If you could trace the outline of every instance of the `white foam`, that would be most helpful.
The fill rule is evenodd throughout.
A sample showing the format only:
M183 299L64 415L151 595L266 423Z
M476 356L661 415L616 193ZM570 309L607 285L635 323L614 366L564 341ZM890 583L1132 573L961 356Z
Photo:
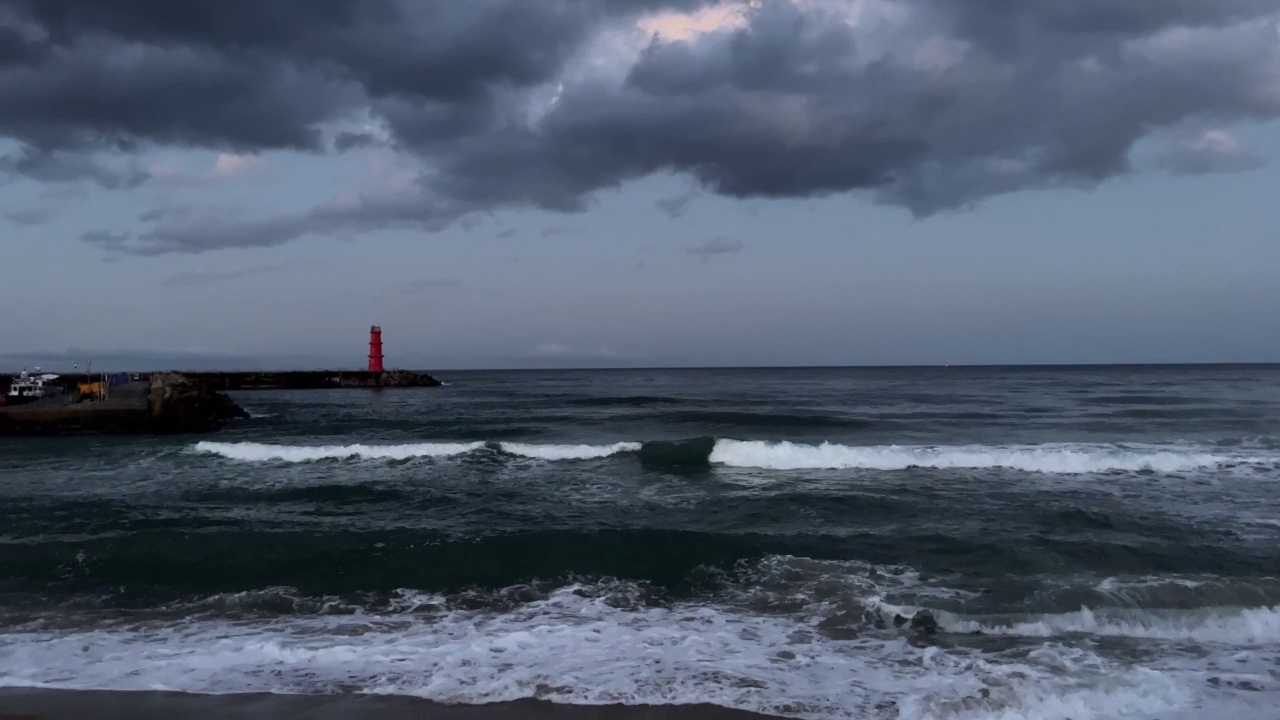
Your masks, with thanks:
M1108 610L1104 611L1084 608L1076 612L1003 622L995 622L966 619L940 612L938 619L943 628L950 631L1037 637L1053 637L1071 633L1105 636L1252 646L1280 644L1280 606L1256 608L1209 608L1192 611Z
M637 452L641 449L641 443L621 442L608 445L547 445L512 443L503 442L499 445L505 453L531 458L550 460L575 460L603 458L622 453Z
M403 614L332 615L235 622L192 619L74 631L11 631L0 635L0 685L133 690L156 689L211 693L257 691L327 693L341 688L419 696L443 702L480 703L543 696L559 702L683 704L701 702L799 718L858 719L881 717L876 706L896 702L901 720L955 718L983 719L1100 720L1164 717L1193 705L1205 686L1201 679L1132 668L1083 650L1048 644L1027 656L1011 658L912 646L899 636L834 639L817 632L810 622L778 616L758 616L715 606L678 605L670 608L620 609L567 588L540 602L525 604L508 613L426 610Z
M400 460L418 457L445 457L463 454L483 447L483 443L423 443L392 445L366 445L362 444L315 446L272 445L248 442L230 443L203 441L195 444L194 451L212 454L235 460L249 462L281 461L295 463L310 462L325 459L347 459L351 458Z
M1049 474L1075 474L1146 471L1172 473L1225 467L1280 463L1280 458L1222 454L1184 446L1134 446L1053 444L1014 446L855 446L826 443L811 445L788 442L745 441L722 439L715 442L709 461L725 467L779 470L820 469L857 469L891 471L917 467L947 469L1006 469ZM427 442L390 445L357 444L316 446L278 445L248 442L233 443L204 441L194 446L195 451L247 462L277 461L300 462L340 458L399 459L460 455L485 447L486 442ZM551 461L566 461L603 458L642 450L640 442L618 442L610 444L538 444L503 442L498 445L508 454Z
M1260 458L1242 458L1194 450L1163 447L1132 449L1101 445L971 446L853 446L835 444L809 445L785 442L718 440L710 457L712 463L731 467L782 470L813 469L841 469L900 470L915 467L951 469L978 469L1001 468L1039 473L1072 474L1144 470L1167 473L1213 468L1228 464L1243 464L1261 462Z

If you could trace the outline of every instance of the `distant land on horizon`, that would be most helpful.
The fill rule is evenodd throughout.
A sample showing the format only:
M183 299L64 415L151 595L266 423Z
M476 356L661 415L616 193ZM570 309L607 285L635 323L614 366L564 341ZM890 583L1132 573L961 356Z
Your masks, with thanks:
M799 370L982 369L1039 369L1177 367L1280 367L1280 360L1157 361L1035 362L880 363L816 364L705 364L695 363L649 364L621 359L611 363L600 361L578 365L568 361L558 364L553 359L466 364L426 364L419 361L400 363L388 355L387 368L433 373L577 371L748 370ZM254 357L230 353L152 353L140 351L73 351L0 353L0 373L11 374L38 367L47 372L63 373L84 372L89 361L96 372L125 372L188 371L195 372L245 372L318 371L322 370L351 371L364 369L363 358L344 358L292 355Z

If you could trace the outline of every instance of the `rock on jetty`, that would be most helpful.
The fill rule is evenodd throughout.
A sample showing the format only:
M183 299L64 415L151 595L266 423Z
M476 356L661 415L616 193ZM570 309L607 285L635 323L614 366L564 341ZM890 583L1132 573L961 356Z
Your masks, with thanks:
M147 406L150 431L156 433L188 433L209 432L220 429L228 420L248 417L248 413L238 406L227 395L211 390L191 377L173 373L151 375Z
M231 419L248 416L246 412L225 395L214 391L180 373L152 374L148 379L126 383L111 390L106 400L78 401L78 393L65 394L25 405L0 408L0 435L56 435L106 433L144 433L157 434L213 432L220 429Z

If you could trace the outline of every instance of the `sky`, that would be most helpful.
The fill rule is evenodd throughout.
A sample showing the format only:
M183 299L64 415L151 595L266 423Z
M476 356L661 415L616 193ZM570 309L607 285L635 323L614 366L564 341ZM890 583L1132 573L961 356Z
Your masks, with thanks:
M90 360L120 368L362 367L370 324L381 325L388 366L421 369L592 367L1199 362L1280 362L1280 0L514 0L221 0L0 0L0 365L63 368Z

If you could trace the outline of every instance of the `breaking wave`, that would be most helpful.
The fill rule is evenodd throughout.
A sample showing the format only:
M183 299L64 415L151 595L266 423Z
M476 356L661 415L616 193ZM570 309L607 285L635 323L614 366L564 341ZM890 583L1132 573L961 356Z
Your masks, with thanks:
M414 458L453 457L487 449L523 458L553 461L592 460L637 453L644 466L662 468L719 466L773 470L863 470L892 471L913 468L954 469L1003 469L1042 474L1082 474L1116 472L1178 473L1195 470L1277 463L1280 457L1229 454L1184 446L1140 446L1052 444L1013 446L867 446L697 438L683 441L621 442L606 444L469 443L430 442L387 445L358 444L315 446L272 445L250 442L199 442L193 450L247 463L272 461L296 463L333 459L404 460Z
M250 442L231 443L203 441L196 444L194 448L196 452L218 455L229 459L250 462L279 461L296 463L330 459L345 459L356 458L401 460L418 457L446 457L464 454L481 448L485 443L420 443L393 445L366 445L362 444L315 446L274 445Z
M588 587L568 587L504 613L452 612L431 616L385 614L316 616L270 622L199 621L69 632L39 630L10 634L0 648L0 685L129 690L163 689L214 694L230 692L327 693L343 691L416 696L447 703L485 703L539 697L565 704L682 704L703 702L790 718L850 720L881 717L1086 718L1132 716L1135 710L1171 711L1188 702L1188 690L1174 679L1118 667L1094 655L1043 652L1044 657L979 670L965 658L904 647L900 642L845 643L807 634L804 625L785 618L742 615L712 607L653 608L637 611L618 609ZM1054 662L1077 671L1104 669L1110 682L1082 684L1052 673ZM968 697L986 697L981 713L958 715ZM1045 711L1060 703L1074 709L1074 716ZM877 709L901 703L902 714L885 715ZM420 595L415 602L430 607L442 598ZM74 662L84 668L70 675L64 669Z
M719 440L709 458L712 463L735 467L783 470L810 469L843 469L898 470L910 468L967 469L999 468L1049 474L1078 474L1117 471L1149 471L1169 473L1255 462L1259 460L1184 449L1157 448L1127 449L1114 446L1088 445L982 446L851 446L825 443L817 446L783 442Z
M1248 608L1206 608L1183 611L1164 611L1125 609L1096 609L1085 607L1076 612L1006 620L1007 621L968 619L940 614L940 624L944 631L1034 637L1055 637L1070 634L1254 646L1280 644L1280 606Z
M1170 654L1158 670L1129 667L1090 650L1051 642L1033 651L981 659L903 640L908 628L866 633L852 643L835 627L800 616L730 605L671 603L630 582L586 582L553 587L516 586L474 598L400 589L364 607L338 598L305 597L290 589L213 596L169 608L147 623L91 628L34 625L12 629L0 644L0 686L143 690L159 688L198 693L254 692L299 693L360 692L416 696L447 703L484 703L538 697L565 704L681 704L702 702L796 719L967 718L974 720L1193 717L1206 694L1235 681L1227 674L1214 683ZM1255 643L1275 642L1274 610L1259 609L1212 621L1124 626L1079 616L1021 628L1038 637L1075 633ZM837 587L858 594L916 588L920 577L909 571L870 567ZM1274 698L1262 663L1235 666L1265 709ZM839 578L837 566L825 566L803 594L820 606L812 592ZM941 617L941 632L994 632L992 625L953 623ZM65 673L69 662L84 665L76 674ZM814 569L783 563L788 573ZM1233 656L1220 650L1213 659L1225 662ZM770 588L742 588L751 597ZM1268 711L1241 717L1275 717Z
M507 453L524 457L549 460L579 460L601 458L621 453L640 451L641 443L623 442L606 445L541 445L504 442L500 444L501 450Z

